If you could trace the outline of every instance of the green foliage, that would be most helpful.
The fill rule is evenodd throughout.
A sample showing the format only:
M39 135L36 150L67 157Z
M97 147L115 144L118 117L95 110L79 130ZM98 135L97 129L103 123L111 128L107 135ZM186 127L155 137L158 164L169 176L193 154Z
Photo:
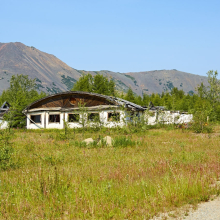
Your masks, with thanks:
M68 138L66 134L62 132L55 135L57 136L55 138L57 141L62 140L67 140Z
M6 170L10 168L14 168L15 166L15 165L12 159L13 154L14 150L12 146L11 147L10 139L12 139L13 135L12 131L11 131L7 129L1 129L0 132L0 170Z
M64 124L64 129L62 130L58 130L58 131L55 137L55 140L60 141L65 140L69 140L71 137L71 131L70 126L68 121L63 120ZM54 138L52 137L51 137L52 139Z
M207 74L208 76L208 81L209 85L205 86L202 82L197 88L197 94L193 93L185 94L184 91L172 86L170 87L171 91L162 92L162 94L156 94L152 93L151 95L143 94L142 98L134 93L130 87L125 95L122 94L121 97L127 100L143 106L148 106L151 101L155 106L164 106L168 110L192 112L195 114L198 109L200 113L199 106L201 107L205 101L207 107L208 106L212 108L209 112L209 121L220 121L220 80L217 79L218 73L219 72L210 70Z
M75 141L74 145L77 147L82 148L86 148L87 146L86 142L82 141Z
M113 80L111 79L109 82L108 78L103 76L104 75L98 74L94 76L93 87L93 92L105 95L114 96L115 94L115 84Z
M100 112L102 111L98 111L94 113L88 113L88 119L87 123L89 124L89 127L91 127L95 129L96 130L100 130L102 129L104 125L104 121L100 118Z
M208 77L208 81L209 85L206 87L205 87L202 82L201 85L197 88L199 95L202 99L208 100L210 104L212 107L212 120L215 121L219 118L220 118L219 111L220 92L220 80L217 79L218 73L219 72L211 70L207 73Z
M135 97L134 93L131 88L129 88L124 98L129 101L135 103L133 102L137 102L135 101Z
M120 137L115 137L113 141L113 147L117 148L120 147L126 147L131 146L129 147L134 146L135 146L136 142L131 140L130 138L123 136L118 136Z
M79 79L74 85L72 89L72 91L80 91L91 92L105 95L114 96L115 96L115 83L112 79L110 80L106 77L102 76L104 75L98 74L94 76L93 77L90 73L85 75L82 75Z
M2 146L4 147L0 147L0 169L3 170L10 169L8 168L14 167L14 165L12 161L12 157L11 159L13 152L13 148L10 146Z
M208 88L206 92L206 96L208 100L210 100L213 107L215 107L215 104L220 101L220 81L217 79L218 73L219 72L211 70L207 73L208 77L208 80L209 84Z
M197 133L209 133L213 132L212 126L209 124L209 120L208 120L212 112L212 108L208 102L203 101L199 106L196 106L192 113L193 113L193 120L192 129Z
M93 92L93 78L91 74L87 74L86 76L84 73L74 85L72 89L72 91L78 91Z
M4 102L5 101L9 102L10 106L10 111L9 113L4 115L4 119L9 122L9 126L12 127L24 127L26 123L25 119L25 115L21 112L26 106L34 101L43 97L47 95L46 94L42 92L39 94L36 89L36 87L35 80L29 79L28 76L24 75L13 75L10 81L10 85L9 89L3 91L2 95L0 97L0 102Z
M194 107L195 101L199 100L197 95L190 96L189 94L185 94L182 89L180 90L174 86L170 93L168 92L163 92L162 94L158 94L152 93L151 95L143 94L143 97L135 95L135 94L130 87L124 96L120 98L124 98L124 99L132 102L142 106L148 106L151 101L155 106L163 106L168 110L177 110L188 111Z

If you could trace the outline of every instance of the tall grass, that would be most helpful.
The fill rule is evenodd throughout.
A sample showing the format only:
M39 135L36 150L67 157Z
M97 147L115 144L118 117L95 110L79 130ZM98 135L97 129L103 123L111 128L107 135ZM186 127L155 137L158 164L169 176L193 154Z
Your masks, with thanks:
M103 130L98 133L91 131L85 132L84 136L78 131L71 131L67 140L57 139L57 135L60 131L52 130L42 131L35 131L17 130L10 142L14 150L11 159L20 166L10 167L0 171L0 192L1 198L0 219L123 219L148 219L160 212L169 210L187 203L195 204L201 201L207 201L211 195L219 194L220 190L217 185L213 185L220 175L220 154L219 143L220 139L218 126L216 132L210 135L197 135L187 131L160 129L152 130L119 136L118 129ZM109 135L109 131L114 141L112 147L90 147L80 144L86 138L91 137L96 140L101 136Z

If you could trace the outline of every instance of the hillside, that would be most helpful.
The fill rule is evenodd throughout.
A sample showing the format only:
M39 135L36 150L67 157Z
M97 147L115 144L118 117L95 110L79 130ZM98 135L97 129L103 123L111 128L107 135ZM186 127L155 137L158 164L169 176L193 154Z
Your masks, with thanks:
M176 88L181 89L187 93L191 92L195 92L195 88L202 82L207 86L207 77L192 74L183 72L176 70L157 70L153 71L139 72L119 73L106 71L89 72L95 74L99 73L106 76L113 78L119 90L126 91L130 86L136 94L141 95L144 93L148 94L157 93L161 93L164 91L171 91L173 87L178 87ZM85 71L79 71L82 73L88 73Z
M53 55L41 51L32 46L30 47L18 42L14 43L0 43L0 95L3 90L8 88L11 76L17 74L22 74L29 75L32 79L36 78L38 89L50 93L54 93L62 91L70 90L75 82L76 82L83 73L89 73L86 71L73 69ZM118 90L125 91L130 87L136 94L141 95L145 93L149 94L153 93L160 93L167 90L170 91L174 86L184 90L186 92L195 91L195 87L202 82L207 83L207 79L206 77L183 72L176 70L160 70L141 72L137 72L121 73L104 70L102 71L89 71L93 75L99 73L109 77L115 81Z
M32 79L36 78L39 90L45 91L49 93L53 93L66 90L71 89L74 82L80 77L80 73L75 70L57 58L53 55L42 52L35 48L26 46L24 44L16 42L17 43L5 43L7 44L0 43L0 93L5 89L9 88L9 82L12 75L18 74L22 74L29 75Z

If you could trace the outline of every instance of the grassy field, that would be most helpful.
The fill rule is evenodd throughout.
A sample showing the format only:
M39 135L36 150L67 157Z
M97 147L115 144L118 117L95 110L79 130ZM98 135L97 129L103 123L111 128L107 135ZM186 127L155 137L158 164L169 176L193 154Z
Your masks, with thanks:
M1 156L0 161L2 165L0 173L0 219L148 219L160 212L168 211L185 204L195 204L201 201L207 201L211 195L219 194L220 190L214 183L220 176L220 127L215 127L215 132L211 134L195 134L188 130L162 128L130 133L121 129L96 131L86 131L84 135L78 131L70 131L68 140L63 140L64 131L44 130L33 131L27 130L14 130L11 139L7 141L7 134L2 135L2 145L6 147L4 151L5 157ZM108 135L118 140L118 144L111 147L103 145L92 145L87 147L80 142L84 139L90 137L96 139ZM6 146L12 146L12 150Z

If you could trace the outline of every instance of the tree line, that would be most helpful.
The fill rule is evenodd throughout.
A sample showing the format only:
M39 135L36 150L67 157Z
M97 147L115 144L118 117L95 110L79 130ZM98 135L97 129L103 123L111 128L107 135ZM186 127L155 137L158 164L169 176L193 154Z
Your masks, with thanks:
M29 79L28 75L24 75L20 74L22 75L13 75L11 78L10 82L10 86L6 91L5 89L0 97L0 107L6 100L10 105L10 110L7 115L6 113L4 116L5 120L9 122L9 126L12 127L24 127L26 124L26 116L22 113L23 109L31 103L37 100L46 96L46 93L42 92L38 93L36 86L35 79Z
M114 80L99 74L93 76L90 74L82 75L74 85L71 91L81 91L97 93L110 96L115 96L124 99L142 106L148 106L151 101L156 106L164 106L168 110L176 110L194 113L199 112L202 114L206 113L205 116L209 116L210 120L215 121L220 121L220 82L217 78L218 72L210 71L207 73L208 79L208 86L205 86L202 82L196 89L197 93L187 94L183 91L175 87L170 91L166 91L161 93L143 94L142 97L135 94L130 87L126 93L123 93L116 90L116 86ZM5 115L5 119L9 122L11 127L25 127L25 115L23 115L22 110L28 105L37 100L46 96L46 92L38 92L35 81L34 79L29 79L29 77L25 75L14 75L11 79L9 88L0 95L0 106L5 101L9 102L10 106L10 113Z
M83 91L99 93L105 95L109 95L118 97L129 101L142 106L149 106L150 101L156 106L163 106L167 110L180 111L187 112L195 114L195 112L206 112L206 116L209 116L210 121L220 121L220 82L217 78L219 72L210 70L207 74L208 78L208 86L205 86L202 82L196 89L196 93L186 93L182 90L175 87L170 91L166 91L162 93L143 94L143 96L139 96L134 93L130 87L126 93L123 93L116 90L115 82L111 78L110 80L102 75L98 74L94 76L90 74L84 75L77 81L73 87L72 91Z

